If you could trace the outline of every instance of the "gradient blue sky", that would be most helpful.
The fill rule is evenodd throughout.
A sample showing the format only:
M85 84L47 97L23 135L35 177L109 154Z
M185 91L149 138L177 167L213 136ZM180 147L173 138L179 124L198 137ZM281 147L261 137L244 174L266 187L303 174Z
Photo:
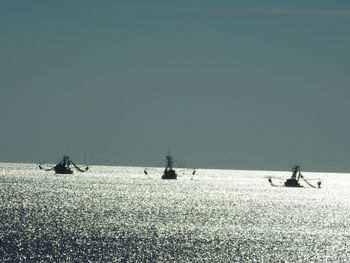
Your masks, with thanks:
M1 89L0 106L0 161L21 162L54 162L68 149L74 161L97 163L149 166L159 163L170 148L178 161L197 167L244 169L288 169L294 164L300 164L305 170L320 171L350 171L350 100L350 1L226 1L222 0L150 1L34 1L2 0L0 4L0 85Z

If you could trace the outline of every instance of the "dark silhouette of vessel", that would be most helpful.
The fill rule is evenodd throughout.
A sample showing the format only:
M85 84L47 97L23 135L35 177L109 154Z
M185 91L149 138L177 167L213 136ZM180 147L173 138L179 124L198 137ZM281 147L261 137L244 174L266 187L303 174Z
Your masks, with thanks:
M293 174L292 174L291 178L287 179L284 184L287 187L302 187L299 182L299 179L303 177L302 176L300 170L300 166L296 165L292 168L292 170Z
M89 168L87 165L84 170L79 167L72 161L70 159L66 154L61 161L59 163L52 167L47 169L44 169L40 163L39 167L40 169L45 171L49 171L54 170L56 174L73 174L73 169L72 171L71 165L76 169L81 172L84 172L88 170Z
M300 167L299 165L295 165L292 169L292 173L293 171L291 178L287 179L284 183L283 185L275 184L272 182L272 178L274 178L278 180L284 180L284 179L277 177L267 177L268 181L271 185L272 186L282 187L280 186L288 187L305 187L299 184L300 179L301 179L308 185L313 188L321 188L322 179L307 179L301 174ZM315 181L313 180L317 180L317 186L316 186L310 182L313 181Z
M166 166L162 176L162 179L177 179L177 176L176 172L173 168L173 158L169 153L166 157Z

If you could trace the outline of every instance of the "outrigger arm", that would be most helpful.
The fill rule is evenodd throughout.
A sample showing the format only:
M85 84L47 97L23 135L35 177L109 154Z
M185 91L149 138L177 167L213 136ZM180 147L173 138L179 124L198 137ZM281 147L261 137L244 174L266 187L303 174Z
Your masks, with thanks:
M46 171L50 171L54 169L55 167L55 166L47 169L43 168L41 164L39 164L39 168L42 170Z
M61 174L71 174L74 172L70 169L70 165L73 165L78 171L82 172L86 172L89 168L87 165L85 168L81 168L71 161L68 156L64 156L62 160L57 164L54 166L47 169L43 168L42 164L39 164L39 168L42 170L47 171L55 170L56 173Z
M75 163L71 161L70 161L72 165L73 163L73 165L78 171L83 172L87 171L89 168L90 167L86 166L85 169L82 169L75 164Z

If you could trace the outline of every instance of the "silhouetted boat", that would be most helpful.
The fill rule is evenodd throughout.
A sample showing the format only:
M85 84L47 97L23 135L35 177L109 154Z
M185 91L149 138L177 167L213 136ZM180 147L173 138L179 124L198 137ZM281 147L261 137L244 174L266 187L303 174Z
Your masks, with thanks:
M284 184L287 187L302 187L299 182L299 180L302 176L300 170L300 166L296 165L292 168L292 170L293 174L292 174L291 178L287 179Z
M283 185L278 184L274 184L272 181L272 178L279 180L284 180L284 178L276 177L270 177L272 176L267 177L268 181L271 185L271 186L280 187L282 186L287 187L305 187L301 185L300 186L299 180L301 179L312 188L321 188L322 179L308 179L308 180L301 174L300 170L300 166L296 165L292 168L292 173L293 171L291 178L287 179L284 183ZM313 181L315 181L313 180L317 180L317 186L316 186L310 182Z
M300 185L299 180L301 179L311 187L314 188L321 188L321 186L322 180L318 179L308 179L308 180L301 174L300 170L300 166L297 165L292 168L293 173L291 178L287 179L284 184L287 187L304 187ZM317 180L317 187L310 182L312 180Z
M76 165L73 161L70 160L68 156L65 155L61 161L59 163L52 167L47 169L44 169L40 163L39 168L43 170L48 171L54 170L56 174L73 174L73 171L70 166L72 165L72 166L78 170L78 171L83 172L87 171L90 168L87 166L86 165L85 169L82 169Z
M174 169L173 168L173 160L172 155L171 157L170 154L166 156L166 166L162 176L162 179L177 179L177 175Z

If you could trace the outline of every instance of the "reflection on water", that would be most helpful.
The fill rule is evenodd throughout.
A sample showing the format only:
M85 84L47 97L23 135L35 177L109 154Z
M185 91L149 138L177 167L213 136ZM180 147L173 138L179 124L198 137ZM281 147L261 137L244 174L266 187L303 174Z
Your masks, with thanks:
M192 181L192 171L186 172L176 180L161 180L162 169L154 169L146 176L141 167L109 167L95 166L88 173L69 175L56 175L38 170L34 164L0 164L0 253L3 262L89 262L275 262L350 262L350 250L347 246L350 241L350 175L303 173L306 178L323 178L323 189L270 187L265 176L290 177L290 172L198 170Z

